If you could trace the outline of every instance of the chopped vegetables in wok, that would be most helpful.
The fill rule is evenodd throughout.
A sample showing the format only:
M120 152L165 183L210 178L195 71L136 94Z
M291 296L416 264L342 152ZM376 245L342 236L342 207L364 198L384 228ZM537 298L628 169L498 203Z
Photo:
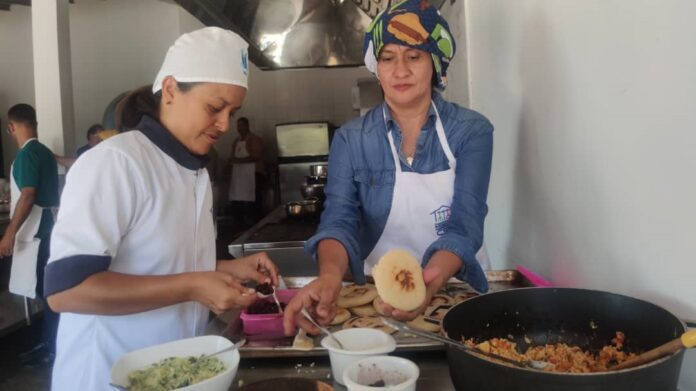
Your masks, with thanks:
M493 338L477 344L471 339L463 340L467 346L475 347L487 353L492 353L518 361L538 360L553 364L546 367L544 371L580 373L599 372L606 371L609 367L635 357L635 354L622 351L625 338L624 333L619 331L613 339L611 345L606 345L596 354L583 350L577 346L573 346L563 343L550 344L531 347L524 353L520 353L517 349L517 344L506 338Z

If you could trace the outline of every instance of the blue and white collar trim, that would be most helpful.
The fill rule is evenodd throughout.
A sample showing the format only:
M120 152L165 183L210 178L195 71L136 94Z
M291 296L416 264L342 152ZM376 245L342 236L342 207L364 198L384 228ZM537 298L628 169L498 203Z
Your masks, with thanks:
M144 115L136 127L136 129L140 131L151 141L166 154L176 161L179 165L191 170L198 170L203 168L209 163L209 157L206 155L197 155L192 153L182 144L165 128L156 120L149 116Z

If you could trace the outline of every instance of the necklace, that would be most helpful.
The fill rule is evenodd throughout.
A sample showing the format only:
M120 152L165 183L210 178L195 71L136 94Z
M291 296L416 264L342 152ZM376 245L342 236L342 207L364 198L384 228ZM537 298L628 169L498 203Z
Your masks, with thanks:
M410 166L412 165L414 158L410 156L407 156L406 158L407 162L409 165Z

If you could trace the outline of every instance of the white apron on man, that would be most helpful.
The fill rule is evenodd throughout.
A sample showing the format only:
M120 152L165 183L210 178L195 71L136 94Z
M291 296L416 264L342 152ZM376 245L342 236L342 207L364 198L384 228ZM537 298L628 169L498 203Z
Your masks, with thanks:
M371 274L372 268L386 252L396 249L403 249L408 251L420 260L429 246L443 234L444 224L449 219L454 190L456 160L448 144L443 125L433 102L436 116L436 131L441 146L449 162L449 169L435 173L425 174L402 171L398 152L395 146L391 132L387 132L396 170L392 204L385 227L377 243L365 261L364 274ZM476 260L480 263L484 270L489 268L488 260L483 245L476 255ZM384 121L386 126L386 114L383 110Z
M232 166L232 172L229 190L229 201L244 201L251 202L255 201L255 163L234 163ZM250 156L247 150L246 143L248 142L238 139L235 146L234 157L239 158L246 158Z
M34 204L28 216L15 235L9 286L9 292L34 299L36 295L37 275L37 259L41 240L35 237L39 229L43 210L44 209ZM10 216L13 218L21 192L12 173L14 167L14 163L10 170L10 179L11 205ZM23 147L29 142L37 139L33 138L24 143Z

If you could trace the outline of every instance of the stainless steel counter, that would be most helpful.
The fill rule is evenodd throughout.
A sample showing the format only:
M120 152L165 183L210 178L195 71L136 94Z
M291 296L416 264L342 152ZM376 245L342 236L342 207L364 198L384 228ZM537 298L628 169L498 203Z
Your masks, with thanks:
M347 388L335 382L331 374L330 360L325 351L317 351L316 355L291 357L287 356L274 358L267 357L259 358L242 357L236 378L230 390L237 390L244 385L272 378L287 377L297 377L320 380L332 385L337 391L343 391ZM449 370L444 347L440 350L414 351L399 352L392 354L411 360L417 364L420 370L420 374L417 384L417 390L449 391L454 389L449 374ZM215 317L207 326L206 335L221 335L229 322L229 317Z
M229 390L237 390L240 386L271 378L286 377L299 377L320 380L332 385L338 391L343 391L347 388L335 382L331 374L329 357L325 357L261 359L242 359L234 384ZM417 390L445 391L454 390L449 374L445 351L434 352L425 352L403 353L397 355L411 360L417 364L420 370L420 374L417 384Z
M291 218L286 216L284 206L277 208L227 246L229 253L237 258L263 251L267 253L276 264L284 276L304 276L317 274L315 262L311 258L304 250L304 244L316 231L319 221L319 217L301 218Z

